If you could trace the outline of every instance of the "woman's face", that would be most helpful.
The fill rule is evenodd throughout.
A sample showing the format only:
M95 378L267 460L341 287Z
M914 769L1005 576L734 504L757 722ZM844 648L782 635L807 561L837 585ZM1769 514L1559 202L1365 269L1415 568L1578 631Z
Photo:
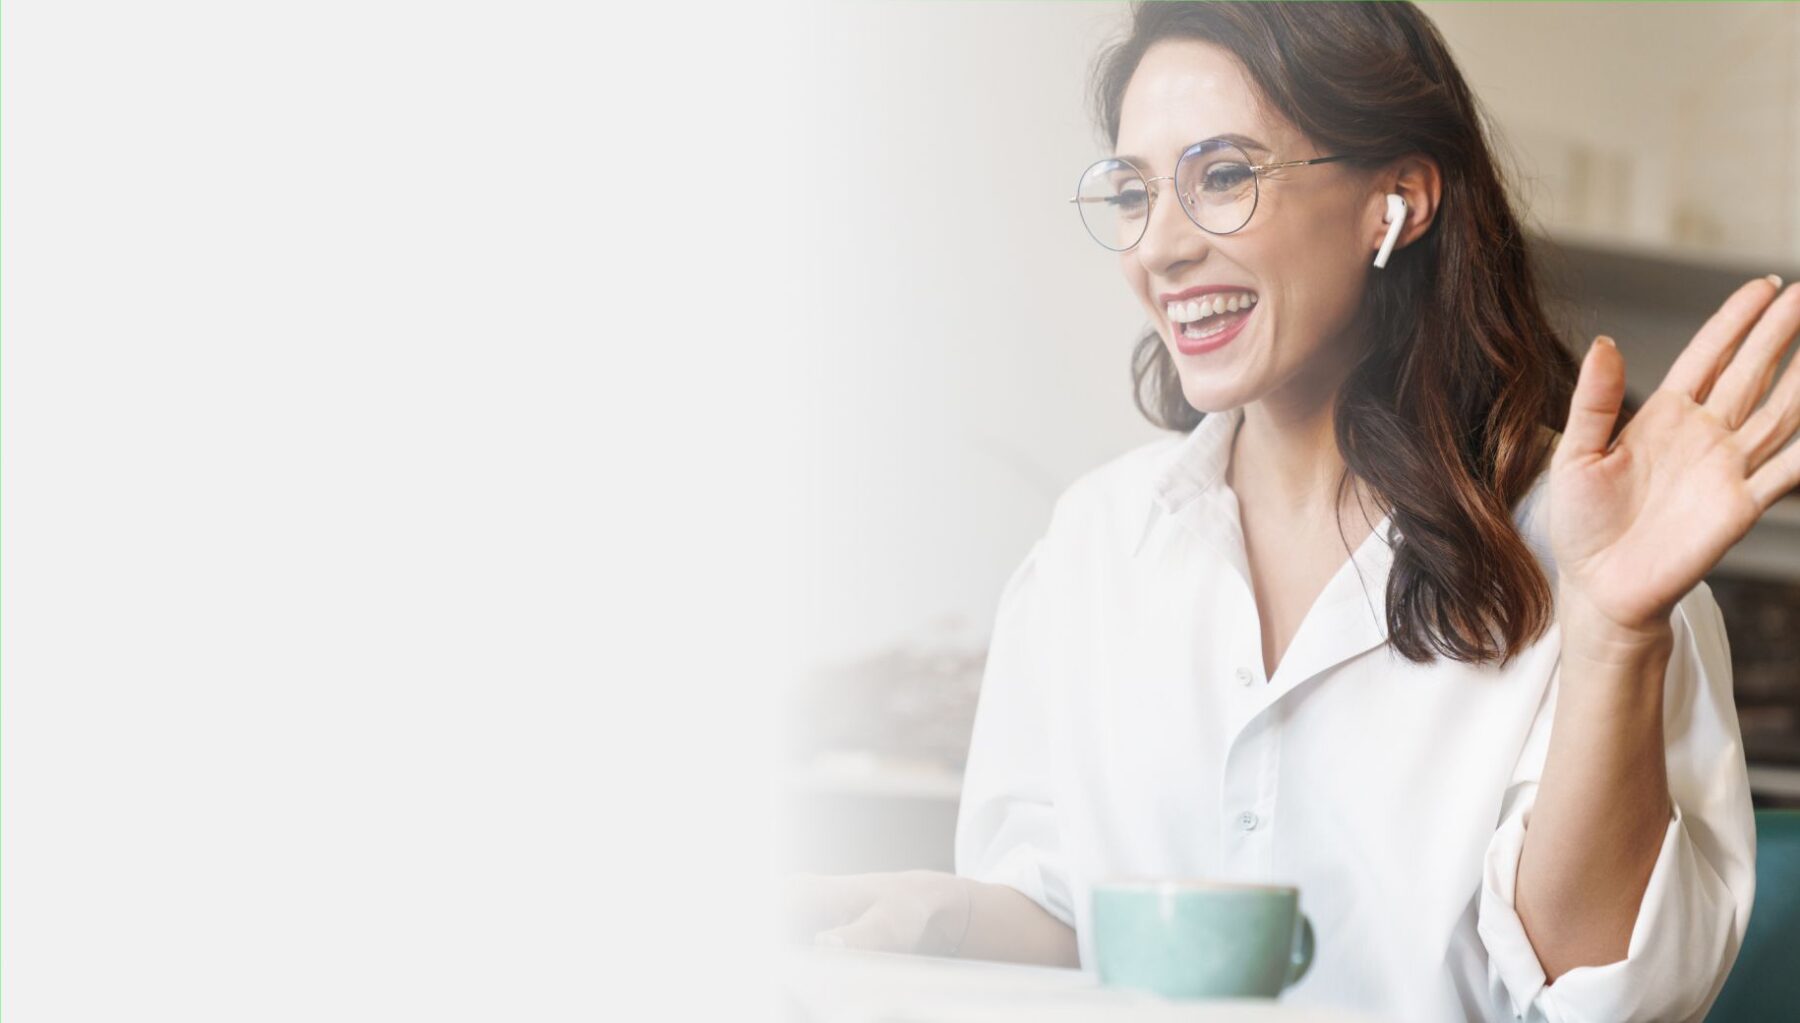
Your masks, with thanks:
M1300 412L1330 400L1360 342L1345 335L1361 299L1374 254L1370 231L1379 242L1386 201L1371 176L1332 162L1264 173L1254 213L1244 227L1231 235L1210 235L1193 224L1166 179L1153 185L1159 194L1139 245L1119 255L1128 286L1150 314L1179 373L1185 397L1196 409L1211 413L1273 398ZM1326 156L1284 118L1260 110L1255 87L1234 56L1212 43L1167 39L1150 47L1130 80L1123 99L1117 151L1149 177L1173 174L1180 154L1195 141L1228 134L1247 136L1261 147L1243 146L1255 164ZM1217 296L1254 295L1254 304L1198 324L1201 333L1243 322L1223 345L1195 353L1182 351L1165 296L1199 286L1230 286ZM1203 336L1185 344L1205 346L1210 340Z

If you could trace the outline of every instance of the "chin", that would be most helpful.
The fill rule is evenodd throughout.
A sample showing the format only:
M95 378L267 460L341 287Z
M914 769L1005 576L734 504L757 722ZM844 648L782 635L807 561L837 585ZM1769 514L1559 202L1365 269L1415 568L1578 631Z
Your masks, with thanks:
M1228 386L1222 387L1210 381L1200 385L1183 378L1182 389L1184 397L1190 406L1202 413L1210 413L1229 411L1249 403L1251 398L1239 388Z
M1228 411L1254 402L1261 396L1250 382L1245 380L1240 368L1219 367L1209 370L1198 369L1193 363L1193 358L1180 353L1166 334L1163 334L1165 348L1176 368L1184 397L1188 404L1198 411L1205 413Z
M1235 375L1227 376L1199 371L1190 365L1185 365L1186 357L1176 353L1174 361L1183 395L1188 404L1198 411L1208 413L1232 409L1247 403L1251 398Z

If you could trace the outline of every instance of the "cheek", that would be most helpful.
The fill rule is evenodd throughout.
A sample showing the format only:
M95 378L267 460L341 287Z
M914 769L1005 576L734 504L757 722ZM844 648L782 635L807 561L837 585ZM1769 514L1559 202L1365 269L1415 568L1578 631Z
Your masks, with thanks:
M1148 279L1142 267L1134 262L1121 262L1121 274L1129 291L1146 311L1155 313L1156 298L1150 294Z
M1331 335L1356 312L1367 284L1366 262L1372 261L1373 254L1364 262L1354 247L1337 239L1327 240L1315 237L1295 239L1281 258L1265 261L1264 265L1281 267L1268 283L1281 293L1277 303L1290 306L1282 318L1295 330L1310 334Z

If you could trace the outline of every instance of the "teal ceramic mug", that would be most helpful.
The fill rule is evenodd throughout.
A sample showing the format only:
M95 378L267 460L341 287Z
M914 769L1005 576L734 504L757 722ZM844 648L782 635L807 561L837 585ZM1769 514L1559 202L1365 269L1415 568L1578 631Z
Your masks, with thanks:
M1093 941L1101 985L1148 991L1169 998L1272 998L1304 976L1313 958L1314 938L1310 922L1299 912L1297 887L1180 879L1107 879L1092 886Z

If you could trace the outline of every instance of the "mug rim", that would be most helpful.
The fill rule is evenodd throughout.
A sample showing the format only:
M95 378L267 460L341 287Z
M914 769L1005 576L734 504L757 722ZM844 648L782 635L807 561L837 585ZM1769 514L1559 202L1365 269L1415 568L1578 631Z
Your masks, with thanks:
M1089 888L1096 892L1103 888L1112 888L1132 890L1150 890L1161 892L1189 890L1200 891L1254 891L1292 894L1298 896L1298 887L1293 885L1271 884L1200 878L1162 878L1139 875L1113 875L1094 881Z

